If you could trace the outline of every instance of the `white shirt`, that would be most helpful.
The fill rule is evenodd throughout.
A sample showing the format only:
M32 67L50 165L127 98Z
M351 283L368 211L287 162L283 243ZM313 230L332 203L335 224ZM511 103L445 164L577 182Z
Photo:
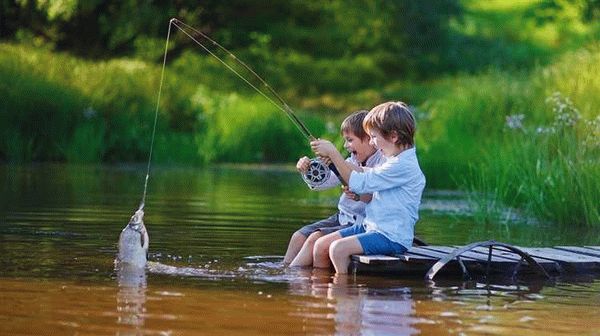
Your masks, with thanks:
M414 147L402 152L396 156L390 157L381 165L372 169L366 169L362 172L352 171L349 180L349 186L352 191L358 193L372 193L373 197L370 203L366 205L366 217L364 221L365 231L378 231L392 241L400 244L407 248L411 248L414 235L414 226L418 218L418 211L425 182L425 178L419 166Z
M339 215L338 217L340 225L357 224L361 224L365 217L365 209L366 203L361 201L355 201L349 198L343 193L341 194L338 204ZM385 160L385 156L378 150L366 160L364 167L368 167L372 168L381 165ZM338 177L332 172L330 172L330 176L320 185L314 188L314 190L322 190L331 188L340 185L341 183ZM353 154L345 160L359 167L360 165Z

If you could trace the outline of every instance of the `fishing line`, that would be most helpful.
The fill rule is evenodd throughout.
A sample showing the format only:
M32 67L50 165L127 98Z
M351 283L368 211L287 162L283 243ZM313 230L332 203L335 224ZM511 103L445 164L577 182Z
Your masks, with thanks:
M245 63L223 46L200 31L173 17L169 22L164 54L157 100L149 155L142 199L139 209L143 209L147 193L147 189L157 123L157 120L165 72L168 49L171 33L171 27L174 26L180 31L193 41L205 51L216 59L228 69L272 104L287 115L292 122L304 136L310 141L316 140L304 123L300 120L292 109L282 97L260 76ZM340 176L332 163L328 166L319 159L313 159L310 164L308 172L302 176L305 182L312 188L324 183L331 171ZM189 31L193 32L197 36L201 37L224 52L247 71L264 86L273 97L270 96L250 81L234 68L192 35Z
M153 129L151 139L150 149L149 154L147 166L147 171L145 179L144 188L142 199L141 204L140 202L139 210L143 210L147 193L147 188L148 182L154 143L157 124L157 120L163 84L166 65L167 55L169 42L170 38L171 28L171 24L170 22L168 29L165 47L165 52L163 57L163 61L160 81L155 112Z
M294 112L284 99L260 76L245 63L227 49L205 34L177 19L174 18L169 22L176 27L187 36L208 53L215 58L226 67L275 106L286 114L294 124L306 138L312 141L316 139L311 133L302 121L298 118ZM238 72L221 58L181 27L182 26L205 39L226 53L257 79L265 86L268 90L281 104L278 104L270 97Z

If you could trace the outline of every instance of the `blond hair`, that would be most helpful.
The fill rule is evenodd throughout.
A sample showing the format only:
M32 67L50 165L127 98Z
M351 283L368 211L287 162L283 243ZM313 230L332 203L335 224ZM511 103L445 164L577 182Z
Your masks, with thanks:
M414 144L414 137L416 126L414 116L406 104L402 102L387 102L376 106L370 110L363 120L363 126L366 131L374 129L378 130L388 141L394 132L398 138L395 145L406 145L412 147Z
M342 133L345 132L350 132L352 133L362 140L365 140L368 136L363 127L363 121L365 117L369 112L365 110L359 110L346 117L342 123L340 128Z

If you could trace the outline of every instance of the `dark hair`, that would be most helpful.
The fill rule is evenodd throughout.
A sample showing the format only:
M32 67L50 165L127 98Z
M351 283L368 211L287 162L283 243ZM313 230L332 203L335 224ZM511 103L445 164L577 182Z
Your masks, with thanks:
M342 123L340 128L342 132L351 132L355 135L362 140L369 138L363 127L363 121L368 112L367 110L359 110L346 117Z
M363 126L367 131L371 129L377 129L388 141L393 132L396 132L398 139L396 142L397 145L407 145L412 147L414 144L414 136L416 128L414 116L406 104L402 102L387 102L376 106L369 111L363 122Z

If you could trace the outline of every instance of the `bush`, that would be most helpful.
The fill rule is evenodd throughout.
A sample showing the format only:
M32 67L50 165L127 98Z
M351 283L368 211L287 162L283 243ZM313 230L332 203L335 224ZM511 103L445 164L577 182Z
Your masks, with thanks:
M229 162L289 162L309 153L307 141L283 112L260 96L250 97L242 97L235 94L231 94L209 101L210 105L205 107L207 112L206 129L203 139L199 136L196 137L200 153L206 161ZM311 131L321 133L325 126L316 124L316 119L310 119L307 123Z

